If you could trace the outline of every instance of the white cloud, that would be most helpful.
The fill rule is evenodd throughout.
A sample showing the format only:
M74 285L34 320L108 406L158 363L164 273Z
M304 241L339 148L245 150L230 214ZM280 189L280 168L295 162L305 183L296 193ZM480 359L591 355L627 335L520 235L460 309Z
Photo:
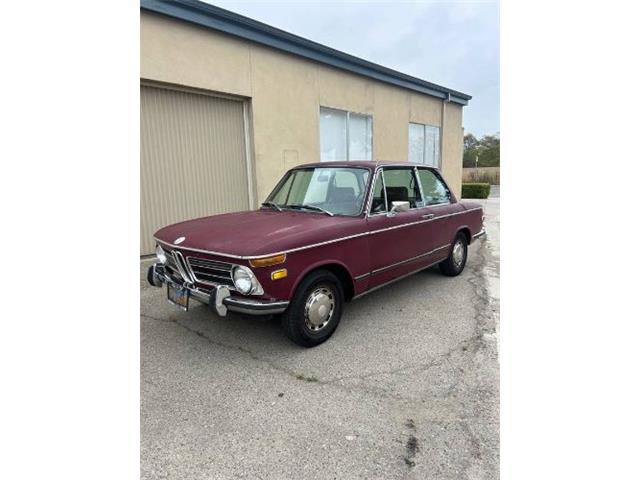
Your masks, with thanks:
M303 2L279 1L255 1L211 0L210 3L340 50L423 79L467 93L474 97L464 112L464 128L478 136L499 131L499 2L462 1L450 2L392 2L388 1L344 2L309 1Z

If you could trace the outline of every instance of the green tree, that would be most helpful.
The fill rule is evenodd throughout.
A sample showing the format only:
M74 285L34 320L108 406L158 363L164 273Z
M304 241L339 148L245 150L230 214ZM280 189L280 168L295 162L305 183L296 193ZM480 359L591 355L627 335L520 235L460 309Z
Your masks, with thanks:
M464 147L465 151L471 149L476 148L478 144L479 143L477 139L473 134L469 133L464 136Z
M477 152L478 140L473 134L469 133L464 136L463 144L464 148L463 153L463 168L470 168L475 167L475 160Z
M478 167L494 167L500 165L500 140L499 133L492 135L486 135L478 140L473 134L465 134L464 141L463 168L471 168L476 166L476 157Z

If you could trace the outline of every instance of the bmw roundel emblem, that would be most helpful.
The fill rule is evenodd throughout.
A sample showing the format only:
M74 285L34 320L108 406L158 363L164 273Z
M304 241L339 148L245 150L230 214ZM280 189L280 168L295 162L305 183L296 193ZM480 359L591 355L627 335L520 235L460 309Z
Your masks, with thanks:
M186 237L182 236L178 238L174 241L174 242L175 245L182 244L180 243L184 242L185 238Z

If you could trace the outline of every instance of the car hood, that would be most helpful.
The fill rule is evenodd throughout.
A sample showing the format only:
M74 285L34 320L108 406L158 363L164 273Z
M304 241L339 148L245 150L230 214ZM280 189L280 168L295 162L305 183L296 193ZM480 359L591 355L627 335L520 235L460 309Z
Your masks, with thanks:
M260 256L284 251L359 233L366 229L364 220L360 217L332 217L320 213L266 210L258 210L217 215L186 221L165 227L154 233L156 238L172 246L179 237L184 237L183 241L176 245L177 248L195 249L238 256Z

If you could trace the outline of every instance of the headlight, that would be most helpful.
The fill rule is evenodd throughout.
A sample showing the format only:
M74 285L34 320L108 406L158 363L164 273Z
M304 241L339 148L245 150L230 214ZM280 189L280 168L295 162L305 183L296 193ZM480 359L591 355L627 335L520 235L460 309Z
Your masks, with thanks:
M263 289L255 277L253 273L249 268L242 266L236 266L233 270L233 281L236 288L239 292L246 295L251 294L256 295L260 295L263 293Z
M166 254L160 245L157 245L156 248L156 256L159 261L163 264L165 264L167 260Z

